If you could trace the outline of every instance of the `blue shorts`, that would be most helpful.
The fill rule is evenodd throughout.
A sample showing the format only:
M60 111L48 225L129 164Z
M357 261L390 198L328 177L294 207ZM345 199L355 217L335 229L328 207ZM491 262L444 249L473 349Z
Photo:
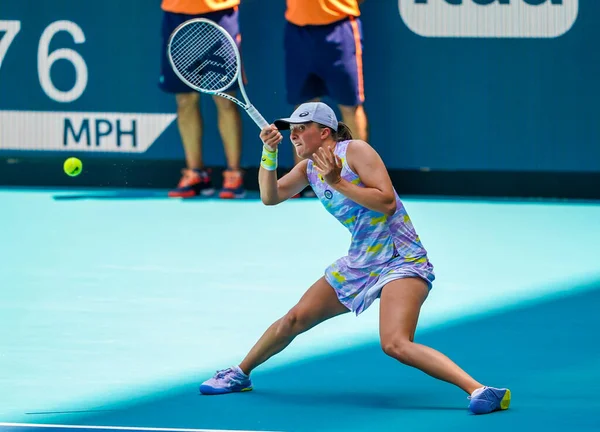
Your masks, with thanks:
M226 30L230 34L240 47L241 37L239 26L238 11L237 7L220 11L197 15L192 15L167 12L163 12L162 31L161 64L159 86L162 90L168 93L187 93L195 91L180 80L173 71L168 59L167 50L167 46L170 35L178 26L189 19L202 17L214 21ZM237 81L227 90L234 90L238 88Z
M331 24L315 26L297 26L287 21L284 38L287 100L291 105L298 105L312 99L328 96L338 104L349 106L361 105L364 101L364 91L362 61L362 25L359 18L350 17Z

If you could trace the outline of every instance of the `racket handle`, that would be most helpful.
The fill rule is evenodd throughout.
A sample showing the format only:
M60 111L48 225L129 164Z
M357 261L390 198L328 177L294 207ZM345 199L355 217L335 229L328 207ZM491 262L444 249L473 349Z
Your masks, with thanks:
M269 124L258 111L253 105L249 105L246 109L247 112L254 122L258 125L261 130L268 126L269 126Z

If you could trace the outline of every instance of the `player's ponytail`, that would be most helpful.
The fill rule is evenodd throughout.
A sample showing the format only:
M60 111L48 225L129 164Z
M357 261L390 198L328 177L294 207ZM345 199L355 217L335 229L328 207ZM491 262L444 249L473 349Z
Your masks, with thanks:
M334 134L334 138L337 142L351 140L353 139L351 130L350 129L346 124L342 122L338 122L338 129Z
M330 127L325 126L318 124L318 126L322 129L328 128L331 132L331 136L334 141L338 142L345 141L353 139L351 130L346 124L342 122L338 122L338 127L337 132Z

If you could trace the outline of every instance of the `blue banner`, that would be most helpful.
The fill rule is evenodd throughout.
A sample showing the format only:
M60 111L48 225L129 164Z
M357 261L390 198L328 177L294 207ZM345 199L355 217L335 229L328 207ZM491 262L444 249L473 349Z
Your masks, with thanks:
M392 169L550 171L600 171L600 126L597 100L600 95L600 62L594 48L600 32L595 22L600 13L600 2L593 0L368 0L362 6L366 103L371 143ZM85 2L70 0L2 0L0 18L0 155L51 155L82 152L87 157L183 159L173 96L159 91L161 19L160 1L141 0ZM293 108L285 102L283 59L284 0L242 0L240 15L248 96L268 121L288 115ZM225 165L225 158L216 125L214 104L210 97L202 97L205 134L203 144L206 165ZM260 147L257 126L244 114L243 165L258 166ZM283 146L281 165L291 165L292 146Z

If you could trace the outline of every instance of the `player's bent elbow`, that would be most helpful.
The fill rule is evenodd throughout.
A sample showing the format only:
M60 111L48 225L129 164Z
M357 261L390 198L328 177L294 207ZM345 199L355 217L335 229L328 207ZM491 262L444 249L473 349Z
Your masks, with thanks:
M264 205L269 206L273 206L279 204L280 201L275 197L273 197L265 196L261 195L261 200Z
M396 201L395 196L390 199L391 200L386 200L385 205L384 213L388 216L393 216L395 213L397 209L397 205Z

